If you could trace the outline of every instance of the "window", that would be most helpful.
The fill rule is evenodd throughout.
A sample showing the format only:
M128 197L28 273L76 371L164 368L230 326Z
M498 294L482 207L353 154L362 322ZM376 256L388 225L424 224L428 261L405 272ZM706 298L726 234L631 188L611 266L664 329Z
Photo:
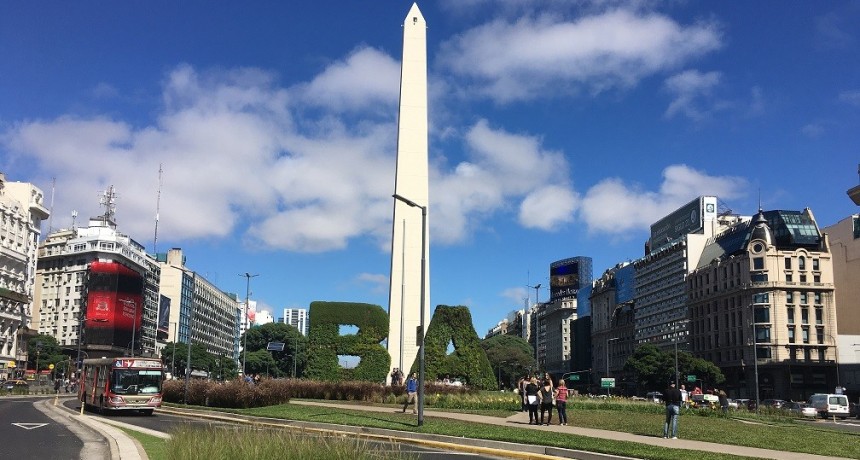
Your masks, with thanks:
M768 280L768 275L765 273L755 273L757 274L752 274L750 278L752 282L767 282Z
M798 256L798 268L799 270L803 270L807 269L805 267L806 259L804 256L800 256L799 258Z
M756 355L757 359L769 359L771 356L771 351L769 347L756 347Z
M786 282L790 283L793 282L793 275L789 273L785 274Z
M763 270L764 268L764 258L760 257L757 257L753 258L753 266L754 270Z
M788 306L786 310L787 316L787 320L788 324L793 324L795 321L794 307L792 306Z
M821 305L822 302L821 301L822 297L820 292L815 292L814 295L814 303L817 305Z
M792 267L792 262L791 264L792 259L790 257L786 257L785 260L785 268L786 270L790 270Z
M754 319L755 323L770 323L769 312L769 307L765 306L763 307L757 306L754 310Z
M801 323L805 325L810 323L809 322L809 312L808 308L801 308Z
M799 278L801 278L798 280L802 283L806 283L807 281L807 275L805 274L801 274Z
M800 302L803 306L804 305L808 304L808 296L806 292L802 292L801 294L800 292Z
M753 302L758 304L769 303L769 293L759 293L753 295Z
M812 259L812 270L814 271L818 271L819 269L819 259Z
M824 328L816 328L816 335L817 343L819 344L823 344L825 340L825 335L823 329Z
M803 343L808 344L809 342L809 329L804 327L803 329L802 327L802 339Z
M788 342L791 343L795 343L795 328L794 326L790 326L789 328L788 326Z
M794 299L793 292L786 292L786 303L790 304L794 303L793 297Z
M770 326L755 326L755 337L756 343L763 343L770 342Z

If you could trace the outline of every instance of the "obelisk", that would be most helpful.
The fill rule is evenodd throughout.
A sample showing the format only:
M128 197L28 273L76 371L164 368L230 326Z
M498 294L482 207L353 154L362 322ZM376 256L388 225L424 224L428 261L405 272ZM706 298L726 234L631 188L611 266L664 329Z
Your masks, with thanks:
M423 207L428 207L429 191L428 168L428 112L426 36L426 22L415 2L405 19L403 26L403 40L395 186L395 194ZM422 239L422 210L395 198L393 213L389 311L390 324L388 342L388 350L391 357L391 367L387 379L390 383L392 368L400 368L404 375L408 374L418 354L418 328L420 324L422 249L422 240L429 250L429 231L424 227L425 235ZM424 299L425 303L424 322L426 329L431 314L429 299L429 253L424 257L425 282Z

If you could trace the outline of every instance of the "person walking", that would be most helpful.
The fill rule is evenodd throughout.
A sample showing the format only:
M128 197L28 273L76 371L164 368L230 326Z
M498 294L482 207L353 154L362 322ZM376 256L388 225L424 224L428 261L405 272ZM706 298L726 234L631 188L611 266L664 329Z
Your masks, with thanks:
M543 385L540 390L539 396L541 401L540 408L540 424L550 425L553 413L554 397L553 385L551 379L547 379L543 381ZM549 414L545 422L545 414Z
M559 422L560 425L565 426L567 425L566 402L567 402L568 392L564 379L560 379L555 395L556 403L556 407L558 412Z
M724 390L720 389L721 390L714 390L717 391L718 399L721 410L723 414L727 414L729 406L728 399L727 395Z
M525 392L525 388L528 382L527 377L521 377L518 382L517 386L519 394L521 401L521 412L527 412L527 404Z
M538 425L538 420L539 392L539 387L536 380L533 376L525 388L526 399L528 404L529 418L530 419L529 424Z
M678 419L680 412L680 406L682 402L682 396L680 390L677 389L674 382L670 382L669 387L665 390L664 395L666 407L666 415L663 432L663 438L668 438L671 433L671 439L677 439Z
M410 404L414 404L412 413L417 415L417 392L418 386L417 373L413 372L410 376L406 383L407 398L403 408L402 412L405 413L407 408Z

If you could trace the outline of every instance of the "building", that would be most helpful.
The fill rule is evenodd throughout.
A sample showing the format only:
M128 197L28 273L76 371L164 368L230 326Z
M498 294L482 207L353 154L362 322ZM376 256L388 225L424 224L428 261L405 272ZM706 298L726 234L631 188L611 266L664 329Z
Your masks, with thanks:
M284 311L283 323L291 325L297 328L304 336L308 335L309 330L308 313L308 309L292 308L286 308Z
M651 343L663 349L676 347L686 350L688 341L688 315L686 291L686 278L688 273L697 267L702 252L709 238L717 232L741 218L733 216L717 216L717 198L712 196L701 196L663 218L651 226L651 235L646 247L646 256L634 261L636 290L634 316L637 345Z
M837 385L835 334L837 330L831 250L826 235L821 233L811 211L807 209L801 211L761 211L750 221L740 222L709 239L699 263L689 277L687 284L690 312L691 347L694 354L717 365L726 377L724 385L731 396L746 398L806 400L811 393L832 391Z
M265 310L261 310L257 312L254 325L260 325L274 323L275 320L271 313Z
M164 345L177 341L181 343L202 344L210 354L239 363L239 349L237 335L239 328L240 309L237 295L222 291L204 277L189 269L185 264L186 260L181 249L173 248L165 254L159 254L158 261L161 268L161 281L160 288L162 316L167 315L168 332ZM161 325L166 322L162 318Z
M616 379L616 387L625 394L635 392L633 377L624 371L624 365L637 346L635 338L634 315L635 273L633 264L626 262L607 270L599 279L594 281L591 298L591 342L592 350L589 368L593 370L593 377L595 382L604 377Z
M27 359L26 339L29 335L29 326L32 318L38 241L41 233L41 222L49 217L49 212L43 205L44 198L41 190L30 183L7 182L4 174L0 173L0 268L0 331L0 379L14 378L17 370L23 372Z
M579 296L582 290L590 287L592 279L592 258L579 256L553 262L550 266L550 301L536 305L532 310L532 343L536 353L536 359L539 368L552 373L561 374L571 371L572 335L571 322L577 319L580 304L589 302L587 296Z
M493 327L488 330L485 339L498 335L512 335L520 337L527 341L529 340L529 310L525 309L511 311L503 320Z
M827 236L832 250L832 258L836 315L838 319L836 336L838 353L837 360L839 380L837 384L845 387L852 401L856 401L860 393L860 283L856 282L860 279L860 215L854 214L823 230Z
M34 304L33 327L41 334L53 336L61 347L71 352L81 349L84 357L94 354L101 356L144 355L152 357L155 353L155 335L158 312L157 292L160 274L156 263L144 250L143 246L128 236L119 232L114 219L114 191L112 187L103 194L104 215L90 218L87 227L63 229L51 233L39 247Z

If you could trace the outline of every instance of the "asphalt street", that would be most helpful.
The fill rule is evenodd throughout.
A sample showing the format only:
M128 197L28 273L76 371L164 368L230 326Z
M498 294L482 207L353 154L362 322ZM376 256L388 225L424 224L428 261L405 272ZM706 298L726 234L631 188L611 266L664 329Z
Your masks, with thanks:
M34 407L34 403L42 399L3 397L0 402L0 459L24 459L63 460L71 459L78 460L84 443L72 430Z

